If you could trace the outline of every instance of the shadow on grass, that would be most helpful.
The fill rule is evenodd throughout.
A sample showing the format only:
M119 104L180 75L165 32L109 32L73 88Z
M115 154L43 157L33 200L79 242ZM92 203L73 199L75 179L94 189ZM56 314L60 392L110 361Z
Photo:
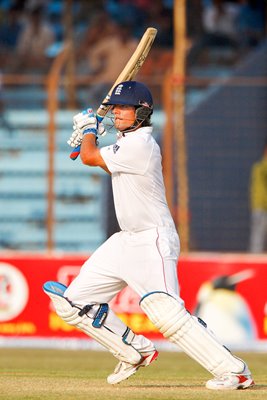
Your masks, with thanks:
M148 388L146 389L157 388L162 389L167 388L171 388L190 389L203 389L207 390L205 386L206 385L194 384L187 385L179 384L163 384L165 385L159 384L141 384L139 385L129 385L129 387L134 388ZM263 384L255 384L255 386L253 386L247 389L239 389L239 391L245 391L243 390L250 391L265 390L267 389L267 385Z

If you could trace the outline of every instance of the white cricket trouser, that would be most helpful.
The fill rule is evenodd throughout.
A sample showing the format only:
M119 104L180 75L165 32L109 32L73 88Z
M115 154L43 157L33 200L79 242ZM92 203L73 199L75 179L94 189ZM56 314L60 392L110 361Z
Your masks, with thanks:
M148 230L135 233L122 231L114 234L96 250L84 264L81 269L79 274L73 281L65 292L65 296L76 305L83 306L87 304L98 303L109 303L116 294L128 285L141 297L150 292L157 291L163 291L168 293L180 301L182 301L179 297L179 289L177 277L177 264L180 248L179 239L176 231L170 228L154 228ZM110 310L109 314L106 320L106 325L119 334L124 334L126 327L118 317ZM143 347L149 347L150 341L139 335L140 339L136 346L137 350L143 350Z

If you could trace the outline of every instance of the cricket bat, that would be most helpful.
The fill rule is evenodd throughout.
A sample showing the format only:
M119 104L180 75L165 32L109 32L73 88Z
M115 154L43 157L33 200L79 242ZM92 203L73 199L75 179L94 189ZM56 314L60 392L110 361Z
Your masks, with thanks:
M157 33L156 29L150 26L145 32L142 37L136 49L129 60L124 68L116 80L101 104L97 110L96 115L97 121L101 122L112 106L105 105L105 101L107 103L115 86L121 82L126 81L133 80L145 61L151 48ZM79 156L80 152L80 146L76 147L70 155L70 159L74 160Z

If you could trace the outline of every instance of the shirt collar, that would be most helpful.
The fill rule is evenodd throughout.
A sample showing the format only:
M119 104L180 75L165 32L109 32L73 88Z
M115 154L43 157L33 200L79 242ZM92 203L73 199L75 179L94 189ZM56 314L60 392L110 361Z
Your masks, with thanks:
M147 126L145 127L141 127L135 130L136 131L125 132L125 133L118 131L117 133L117 137L119 138L128 136L128 135L141 133L152 134L152 126Z

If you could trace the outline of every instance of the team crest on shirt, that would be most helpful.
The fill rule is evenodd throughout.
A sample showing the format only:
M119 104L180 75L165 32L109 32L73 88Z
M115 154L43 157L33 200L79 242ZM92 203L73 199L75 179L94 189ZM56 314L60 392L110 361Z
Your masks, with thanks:
M119 150L120 146L118 144L114 144L113 146L113 150L114 154Z

